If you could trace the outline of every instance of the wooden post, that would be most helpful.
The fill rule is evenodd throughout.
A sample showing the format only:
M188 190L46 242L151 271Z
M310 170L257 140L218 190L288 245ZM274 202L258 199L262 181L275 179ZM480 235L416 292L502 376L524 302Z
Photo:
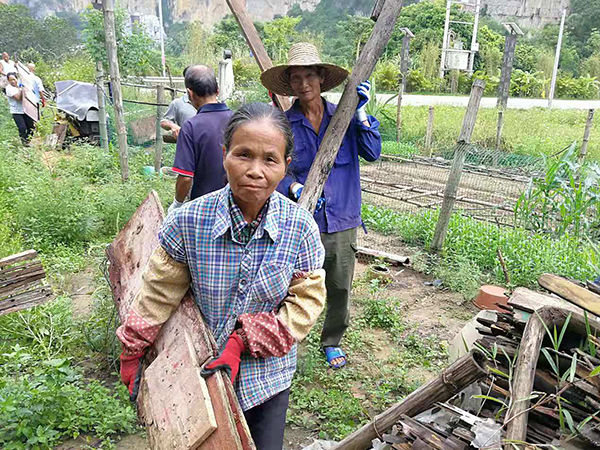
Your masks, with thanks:
M117 52L115 28L114 5L114 0L103 0L105 36L109 70L112 90L115 113L115 122L118 139L122 181L126 181L129 177L128 158L127 135L125 124L121 88L119 66Z
M595 111L593 108L588 111L588 115L585 128L584 135L579 155L578 159L579 165L583 164L584 161L587 154L587 150L589 142L590 134L593 122L594 115Z
M498 90L497 106L503 110L506 109L509 95L511 77L513 68L515 49L518 35L512 32L506 36L503 62Z
M271 59L270 59L254 25L244 6L244 2L240 0L226 0L227 4L236 20L241 28L243 33L250 48L261 71L265 71L273 66ZM287 96L276 95L277 103L284 112L291 107L291 102Z
M485 81L476 78L473 84L470 97L459 138L456 147L453 161L446 185L443 202L436 228L432 244L432 249L437 252L441 250L443 246L461 178L464 161L470 143L471 137L476 121L478 111L485 85Z
M386 0L376 0L370 17L371 19L372 20L376 22L382 10L384 4Z
M501 150L501 143L502 137L505 118L505 114L506 110L501 108L498 112L497 130L495 146L495 152L493 156L493 167L498 167L499 163L499 154Z
M432 146L431 148L433 130L434 120L434 106L429 106L429 115L427 129L425 144L425 149L430 158L432 155Z
M108 151L108 138L106 118L106 111L104 93L104 73L101 61L97 61L96 66L96 79L98 102L99 127L100 137L100 143L103 150Z
M401 402L396 404L374 418L373 421L352 433L331 449L334 450L364 450L371 447L371 441L388 430L404 415L413 416L428 409L438 402L444 402L472 383L482 379L487 375L485 356L477 350L472 350L445 369L441 375L422 386L409 395Z
M162 164L162 156L163 144L161 123L163 114L161 105L165 102L164 95L164 88L162 84L157 84L156 88L157 92L157 105L156 128L155 157L154 165L156 174L159 175Z
M397 142L400 142L401 138L401 110L402 98L406 88L408 72L409 60L410 41L414 34L407 28L402 28L404 35L402 43L400 75L400 82L397 109Z
M332 118L309 172L299 203L303 207L309 211L313 212L330 172L347 129L358 105L358 97L356 93L356 86L370 76L388 41L393 31L396 20L402 8L402 0L387 0L384 5L370 37L363 49L346 85L336 111Z

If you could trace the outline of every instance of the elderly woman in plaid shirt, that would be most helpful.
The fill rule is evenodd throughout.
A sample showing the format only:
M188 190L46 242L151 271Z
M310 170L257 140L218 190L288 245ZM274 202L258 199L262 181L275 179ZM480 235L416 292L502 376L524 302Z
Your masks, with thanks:
M275 190L290 164L293 147L293 135L285 114L267 105L256 103L244 106L233 115L225 131L224 164L229 184L224 188L188 203L168 217L159 235L160 244L153 254L143 278L143 285L124 323L116 332L124 347L121 357L121 377L132 393L141 358L190 286L198 306L222 351L220 356L204 367L203 375L208 376L223 367L229 372L258 450L281 450L291 381L296 367L297 342L305 338L323 309L325 297L324 251L317 226L311 215Z

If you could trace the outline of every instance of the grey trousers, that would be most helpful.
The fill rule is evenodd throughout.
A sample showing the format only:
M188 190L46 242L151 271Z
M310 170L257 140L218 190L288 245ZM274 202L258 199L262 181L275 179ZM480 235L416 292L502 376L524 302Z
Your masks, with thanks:
M325 251L324 269L326 273L326 288L327 292L326 315L321 337L321 343L322 347L338 346L349 324L350 317L349 304L349 295L351 290L354 272L355 262L357 228L335 233L321 233L321 238Z

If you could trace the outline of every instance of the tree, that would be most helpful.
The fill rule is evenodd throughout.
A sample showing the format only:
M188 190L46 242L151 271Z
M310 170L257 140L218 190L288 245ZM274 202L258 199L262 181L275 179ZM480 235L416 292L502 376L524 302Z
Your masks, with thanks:
M574 45L582 57L589 57L591 54L590 49L585 45L594 30L600 28L600 0L571 0L571 14L568 19L567 24L567 31L573 38L575 42Z
M157 72L160 65L160 57L156 43L152 40L141 26L135 24L130 31L126 29L127 19L127 12L121 8L115 8L115 30L118 56L121 74L126 75L144 75ZM84 13L84 17L86 25L83 34L86 48L91 57L96 61L102 61L106 66L107 62L105 43L104 19L102 12L89 7Z
M288 51L292 44L296 41L298 34L296 27L302 19L298 17L294 18L290 17L282 17L264 24L264 44L267 51L275 62L282 62L286 56Z

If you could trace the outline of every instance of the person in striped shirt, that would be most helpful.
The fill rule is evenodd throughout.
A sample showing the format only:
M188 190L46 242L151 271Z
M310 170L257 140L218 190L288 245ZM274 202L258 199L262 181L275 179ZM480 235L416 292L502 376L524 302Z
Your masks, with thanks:
M143 285L117 334L123 345L121 360L121 378L132 394L141 358L190 286L199 308L221 351L220 356L203 366L203 376L209 376L217 370L224 369L229 373L258 450L278 450L282 448L290 385L296 368L297 342L305 338L323 310L325 299L324 247L321 243L318 227L311 214L275 190L292 159L293 135L285 115L271 106L255 103L244 106L233 115L224 132L224 163L228 184L222 189L188 202L168 217L159 234L159 245L152 256L143 278Z

